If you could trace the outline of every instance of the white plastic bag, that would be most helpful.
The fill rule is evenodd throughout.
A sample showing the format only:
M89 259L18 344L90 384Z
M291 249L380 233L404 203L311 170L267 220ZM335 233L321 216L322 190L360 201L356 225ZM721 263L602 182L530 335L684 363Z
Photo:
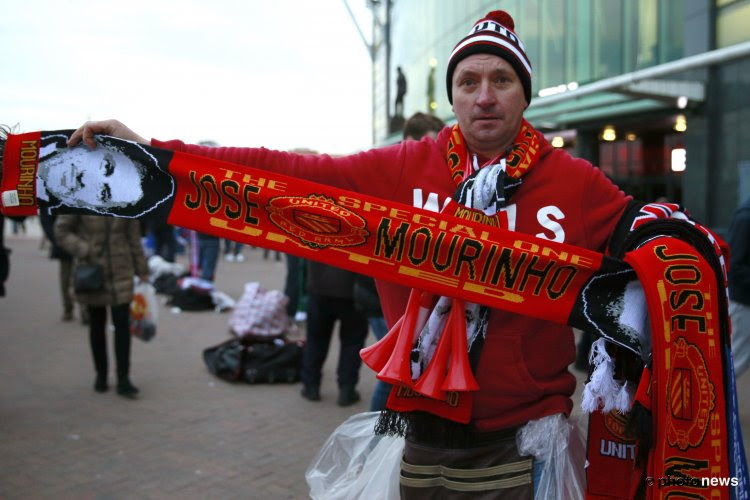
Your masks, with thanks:
M585 495L585 442L577 418L566 418L561 414L557 414L530 421L517 432L517 445L520 456L533 455L536 460L545 463L539 482L535 487L535 499L583 499Z
M403 452L404 439L400 437L378 436L374 435L374 427L380 412L369 412L354 415L341 424L329 437L307 469L305 476L310 489L310 497L314 500L399 499L399 479L400 463Z
M136 279L133 298L130 305L130 334L144 341L150 341L156 334L156 330L158 318L158 305L156 297L155 288L150 283L141 281Z

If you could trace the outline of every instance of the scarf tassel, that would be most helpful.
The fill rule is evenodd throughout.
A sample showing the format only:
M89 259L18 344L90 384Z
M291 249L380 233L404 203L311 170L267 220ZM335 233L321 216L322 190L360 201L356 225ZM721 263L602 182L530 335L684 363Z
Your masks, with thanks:
M11 132L10 128L4 125L0 125L0 164L3 157L6 143L9 136ZM2 177L2 169L0 169L0 180Z
M606 414L615 409L625 414L629 411L632 404L634 391L631 383L615 381L614 374L614 363L606 349L606 342L604 338L599 338L592 345L589 360L593 368L588 381L584 387L582 396L581 407L584 412L589 413L599 410Z

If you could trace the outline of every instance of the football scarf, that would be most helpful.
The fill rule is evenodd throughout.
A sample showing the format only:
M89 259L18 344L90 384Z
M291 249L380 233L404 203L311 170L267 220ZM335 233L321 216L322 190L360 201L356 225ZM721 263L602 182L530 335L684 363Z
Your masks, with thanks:
M719 240L706 228L694 223L674 204L633 204L623 217L621 224L629 233L616 251L636 272L645 293L652 347L639 380L630 374L638 386L635 407L596 411L589 418L587 484L587 499L670 498L676 496L688 498L746 498L748 491L748 474L737 419L733 375L727 348L729 341L729 325L727 313L726 268ZM619 352L617 373L628 379L627 367L643 365L629 353Z
M674 304L675 313L657 325L651 316L652 333L661 350L653 356L650 384L643 383L643 402L650 401L654 434L662 448L647 447L649 472L670 474L673 458L702 464L709 459L708 473L734 474L741 481L737 491L746 495L747 476L733 401L731 372L723 358L720 365L709 355L712 349L726 357L729 346L727 335L718 331L726 324L726 309L718 299L724 283L720 266L697 267L706 287L691 295L689 279L695 279L696 262L710 252L695 250L696 241L710 242L705 233L685 247L681 232L661 226L652 244L647 241L625 259L617 259L574 246L547 241L478 221L469 209L457 205L455 215L433 212L247 167L101 136L96 149L64 146L72 130L12 135L0 141L3 156L0 198L4 215L34 215L38 208L52 212L141 217L163 203L171 206L169 223L202 232L311 259L424 291L411 299L405 314L382 341L362 357L379 374L394 372L405 391L416 391L409 360L421 308L429 308L435 296L450 297L456 302L446 319L459 331L465 328L465 303L470 302L589 330L627 351L642 357L639 334L630 322L623 322L628 284L641 272L650 312L659 304ZM473 390L465 335L444 335L445 349L437 348L429 365L438 366L435 386L418 398L426 403L418 408L461 423L471 416L454 398ZM693 338L692 330L714 328L714 335L703 334L705 345ZM672 263L681 266L671 271L674 283L657 287ZM694 227L683 220L668 224ZM480 212L481 220L496 218Z

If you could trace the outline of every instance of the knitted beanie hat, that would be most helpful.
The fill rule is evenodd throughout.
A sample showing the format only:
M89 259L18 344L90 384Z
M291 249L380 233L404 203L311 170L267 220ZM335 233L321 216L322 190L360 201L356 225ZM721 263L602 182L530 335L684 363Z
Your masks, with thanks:
M452 77L458 63L467 56L479 53L493 54L502 58L509 62L515 70L523 86L525 97L528 104L531 99L531 76L532 70L530 62L525 52L525 47L514 31L514 22L512 18L507 12L500 10L490 12L484 17L475 23L468 35L457 44L450 55L447 70L447 84L448 100L452 105Z

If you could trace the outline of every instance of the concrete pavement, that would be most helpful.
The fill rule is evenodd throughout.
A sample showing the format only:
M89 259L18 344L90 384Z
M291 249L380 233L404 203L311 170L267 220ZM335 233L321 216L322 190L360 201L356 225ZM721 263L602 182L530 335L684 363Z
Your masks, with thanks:
M86 328L78 322L61 322L62 309L57 286L57 264L39 250L39 229L33 219L26 235L12 235L6 227L6 245L12 249L10 279L6 284L7 296L0 299L0 381L0 498L202 498L301 499L309 497L303 472L333 429L352 414L367 410L375 377L363 366L360 385L363 400L350 408L338 408L336 401L335 366L338 350L335 341L328 358L322 390L323 401L314 404L299 397L300 384L257 385L227 384L207 372L200 355L203 349L226 339L228 314L193 312L174 314L162 306L158 334L149 344L133 339L132 380L142 391L138 401L123 400L112 391L99 395L92 390L93 378ZM262 251L245 248L245 263L218 262L216 287L237 299L246 281L257 281L269 288L281 289L285 272L284 262L262 259ZM750 426L750 373L739 380L741 414L747 449Z

